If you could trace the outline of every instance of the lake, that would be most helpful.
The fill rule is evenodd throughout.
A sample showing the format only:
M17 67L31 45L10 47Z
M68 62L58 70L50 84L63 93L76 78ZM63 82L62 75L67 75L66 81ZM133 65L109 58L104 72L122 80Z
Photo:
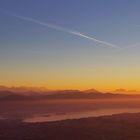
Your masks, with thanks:
M52 114L45 114L35 115L31 117L27 118L26 118L22 121L30 123L43 122L48 122L57 121L71 119L77 119L82 118L95 117L107 115L110 115L124 113L138 113L140 112L140 108L121 108L123 109L117 108L119 109L116 108L112 109L103 109L95 110L91 111L81 112L67 113L69 112L62 114L64 113Z
M63 120L70 119L86 118L89 117L100 116L116 114L123 113L135 113L140 112L140 99L93 99L91 100L87 99L85 100L44 100L24 101L12 101L0 102L0 119L20 120L26 122L32 123L39 122L46 122Z

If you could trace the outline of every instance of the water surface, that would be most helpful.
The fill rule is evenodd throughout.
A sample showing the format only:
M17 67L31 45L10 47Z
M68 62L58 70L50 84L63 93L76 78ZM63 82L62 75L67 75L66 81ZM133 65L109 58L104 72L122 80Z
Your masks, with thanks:
M112 109L101 109L92 111L78 112L68 113L48 114L33 115L32 117L28 117L23 120L25 122L31 123L42 122L46 122L57 121L71 119L77 119L82 118L95 117L107 115L110 115L124 113L138 113L140 112L140 108L125 108L121 109L119 108L116 108Z

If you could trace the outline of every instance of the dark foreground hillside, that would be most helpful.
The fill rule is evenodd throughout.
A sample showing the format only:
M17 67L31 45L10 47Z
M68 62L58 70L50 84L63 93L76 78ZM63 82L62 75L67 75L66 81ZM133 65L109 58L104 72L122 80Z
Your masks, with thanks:
M0 124L0 140L140 140L140 113L136 113L138 114L124 114L109 116L91 118L75 120L69 120L57 122L42 123L30 124L18 122L10 121L1 121Z

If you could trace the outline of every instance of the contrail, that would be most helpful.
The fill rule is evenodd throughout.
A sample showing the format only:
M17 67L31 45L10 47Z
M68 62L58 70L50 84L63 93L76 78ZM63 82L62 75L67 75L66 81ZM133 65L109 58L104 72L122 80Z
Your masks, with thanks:
M136 43L125 47L119 48L117 52L115 53L125 52L131 49L133 49L139 47L140 47L140 43Z
M71 32L71 33L78 36L91 40L95 42L109 46L113 47L114 48L119 48L117 46L108 42L107 42L100 40L97 39L86 35L82 33L74 31Z
M48 23L37 20L33 18L23 16L10 12L0 8L0 10L1 10L5 13L13 17L15 17L22 20L31 22L42 26L45 27L60 31L68 33L76 36L90 40L99 44L100 44L114 48L119 48L119 47L115 45L105 41L99 40L93 37L86 35L85 34L80 32L67 29L66 28L55 25Z

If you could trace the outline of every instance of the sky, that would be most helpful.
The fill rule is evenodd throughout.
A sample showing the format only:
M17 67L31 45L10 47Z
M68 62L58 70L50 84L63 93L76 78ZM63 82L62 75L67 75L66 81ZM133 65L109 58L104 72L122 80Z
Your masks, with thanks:
M140 10L140 0L58 0L4 0L0 0L0 85L13 86L43 86L50 89L82 89L95 88L101 90L112 90L118 88L124 88L130 90L140 90L139 82L140 84L140 62L139 64L140 56L140 39L139 41L140 33L140 20L139 16Z

